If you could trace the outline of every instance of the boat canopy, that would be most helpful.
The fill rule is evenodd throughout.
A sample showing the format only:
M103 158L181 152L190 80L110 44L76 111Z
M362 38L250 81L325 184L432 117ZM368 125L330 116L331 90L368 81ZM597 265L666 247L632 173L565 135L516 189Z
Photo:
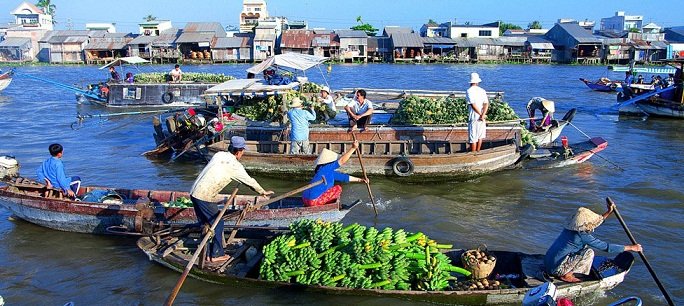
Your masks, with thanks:
M675 74L675 68L670 66L665 66L663 67L634 67L632 71L637 73L660 74ZM624 72L629 71L630 67L628 66L609 66L609 68L616 72Z
M123 64L129 64L133 65L145 63L149 63L149 61L138 56L133 56L131 57L127 57L119 58L99 68L100 69L105 69L111 66L119 66Z
M214 86L208 89L204 92L203 96L255 96L260 95L265 96L283 94L299 85L299 82L292 82L286 85L272 85L264 84L263 80L257 79L233 79Z
M316 56L296 53L286 53L273 56L258 64L246 70L248 73L258 74L271 67L283 67L305 71L328 60L327 57Z

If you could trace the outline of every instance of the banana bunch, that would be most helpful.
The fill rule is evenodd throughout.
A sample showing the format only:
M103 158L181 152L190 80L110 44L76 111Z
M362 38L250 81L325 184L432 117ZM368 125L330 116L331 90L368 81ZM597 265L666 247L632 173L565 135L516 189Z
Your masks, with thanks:
M189 81L203 83L221 83L230 80L235 79L234 77L222 74L206 73L200 73L184 72L182 77L183 81ZM168 73L140 73L135 75L134 76L134 83L165 83L172 79Z
M308 82L301 85L300 90L303 93L319 93L323 86L312 82Z
M467 123L468 119L468 107L465 98L444 97L440 98L423 98L416 96L408 96L401 101L399 107L392 118L391 122L395 124L446 124ZM506 103L495 99L491 99L487 115L489 121L502 121L515 119L519 118L511 107Z

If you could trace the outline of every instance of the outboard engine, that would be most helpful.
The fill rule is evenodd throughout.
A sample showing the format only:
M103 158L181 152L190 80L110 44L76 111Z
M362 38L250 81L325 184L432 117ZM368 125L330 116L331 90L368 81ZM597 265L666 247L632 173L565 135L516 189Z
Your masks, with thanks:
M0 156L0 180L7 180L18 176L19 170L19 164L16 159L12 156Z

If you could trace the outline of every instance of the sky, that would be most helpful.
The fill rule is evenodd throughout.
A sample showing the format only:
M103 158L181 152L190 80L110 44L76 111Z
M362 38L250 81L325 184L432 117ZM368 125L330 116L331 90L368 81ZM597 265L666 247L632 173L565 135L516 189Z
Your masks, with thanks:
M678 0L670 1L636 0L615 0L597 1L579 0L569 1L545 0L398 0L266 0L270 16L284 16L292 20L307 20L310 28L345 29L355 25L357 16L379 29L389 25L410 27L417 31L429 18L438 22L455 21L459 23L483 24L499 20L525 27L534 20L540 21L544 28L551 28L559 18L596 21L596 30L602 18L613 16L616 11L625 11L627 15L642 15L645 23L654 22L663 27L684 26L684 15ZM224 26L239 25L239 17L242 7L242 0L119 0L100 2L89 0L52 0L57 8L56 29L85 29L85 22L115 22L118 32L138 32L138 24L147 15L172 21L174 27L182 28L186 22L219 22ZM22 1L0 0L0 23L6 23L13 20L11 13Z

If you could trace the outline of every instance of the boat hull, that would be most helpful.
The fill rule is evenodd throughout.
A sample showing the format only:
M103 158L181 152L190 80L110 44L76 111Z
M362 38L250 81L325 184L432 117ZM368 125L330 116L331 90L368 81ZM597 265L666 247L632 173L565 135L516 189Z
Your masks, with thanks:
M593 82L590 81L582 78L579 79L587 86L591 89L595 91L606 92L612 92L619 91L617 90L622 87L620 82L612 82L605 84Z
M4 79L0 79L0 91L1 91L7 88L10 84L12 80L11 78L8 78Z
M524 162L523 167L527 169L545 169L556 168L583 163L599 152L607 148L608 142L602 138L596 137L587 141L569 145L569 149L573 151L568 156L564 155L565 151L563 147L559 145L550 147L541 147L537 149L531 154L529 159Z
M77 100L81 102L84 98L91 103L114 108L133 108L137 107L146 108L173 108L197 105L201 105L207 102L201 96L207 89L217 85L212 83L171 83L151 84L129 83L109 83L108 86L110 91L107 99L95 99L82 95L77 95Z
M637 107L646 113L653 116L675 118L684 119L684 105L680 104L670 103L646 102L637 102Z

